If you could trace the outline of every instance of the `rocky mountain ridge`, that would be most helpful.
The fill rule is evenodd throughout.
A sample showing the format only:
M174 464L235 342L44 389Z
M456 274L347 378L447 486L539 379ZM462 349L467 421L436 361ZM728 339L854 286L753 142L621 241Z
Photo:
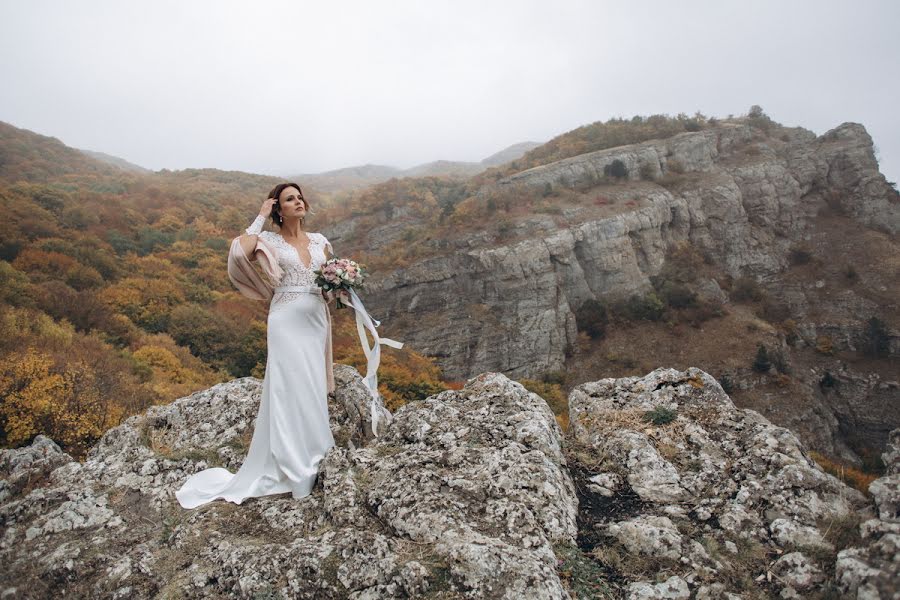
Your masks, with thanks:
M758 132L749 125L723 127L701 132L680 134L669 139L599 151L524 171L501 181L499 185L573 186L588 177L601 178L604 166L620 159L627 166L630 179L639 179L640 165L649 164L658 178L676 161L685 172L703 174L702 179L675 191L646 181L624 191L641 199L643 206L605 218L561 226L549 215L538 215L516 225L526 239L496 245L484 231L455 242L450 254L428 258L389 274L371 288L373 310L388 317L407 315L408 322L442 321L447 327L402 329L402 336L423 352L439 357L441 366L451 378L493 369L514 376L535 376L544 371L563 369L566 352L576 340L575 310L587 300L624 297L652 289L650 278L664 266L666 251L678 242L687 241L709 256L727 275L772 278L788 266L790 246L803 239L817 212L827 205L825 195L834 190L838 202L856 221L894 236L900 231L900 199L878 170L871 139L860 124L845 124L819 137L799 131L779 148L759 147L751 162L734 165L726 163L736 149L758 138ZM491 319L475 320L468 316L473 303L490 305ZM331 239L335 245L353 236L353 231L339 231ZM900 334L892 333L891 355L900 355ZM384 239L377 230L369 238Z
M658 369L642 377L598 380L580 386L569 396L571 427L563 434L545 401L499 373L481 373L458 391L447 391L399 408L376 440L366 428L367 392L354 368L336 364L336 394L328 402L337 445L325 456L313 494L295 501L289 494L250 499L238 506L221 501L187 512L176 503L174 492L188 475L213 464L236 470L246 452L260 392L260 380L241 378L150 409L107 432L83 464L73 460L42 435L29 447L0 451L1 597L146 598L281 597L304 598L756 598L895 597L900 579L900 429L892 434L885 457L890 472L870 486L871 500L821 470L790 431L773 425L756 412L736 408L714 378L699 370Z
M847 122L820 136L801 128L781 128L768 133L748 123L734 122L669 138L597 151L529 169L500 180L496 187L551 193L560 189L589 189L611 203L611 214L597 218L592 206L563 205L557 214L533 214L516 221L510 240L498 235L489 224L450 240L433 240L436 253L378 277L370 286L366 301L372 313L391 325L390 335L435 358L449 378L463 379L481 371L498 371L519 379L565 370L578 345L577 310L589 300L619 300L653 291L653 279L665 268L669 251L685 243L707 258L720 276L699 280L693 291L731 304L724 280L745 277L755 280L794 324L790 340L776 330L766 334L771 346L816 349L827 341L827 352L857 353L863 346L867 323L875 316L885 323L888 364L876 374L828 357L796 374L805 409L787 417L797 423L806 442L825 452L859 460L846 443L851 436L879 448L888 430L900 425L896 401L900 344L900 266L893 257L899 256L900 197L879 171L871 138L862 125ZM809 247L832 272L799 277L792 263L798 248ZM366 233L376 251L404 234L406 227L401 217ZM352 249L357 235L350 221L327 233L335 246ZM826 375L841 378L839 398L822 398L818 384ZM628 174L619 182L604 181L607 168L619 160ZM837 260L850 260L842 269L858 277L858 285L848 286ZM732 378L747 383L753 374L738 373ZM758 320L747 326L772 329ZM847 418L843 432L837 421Z

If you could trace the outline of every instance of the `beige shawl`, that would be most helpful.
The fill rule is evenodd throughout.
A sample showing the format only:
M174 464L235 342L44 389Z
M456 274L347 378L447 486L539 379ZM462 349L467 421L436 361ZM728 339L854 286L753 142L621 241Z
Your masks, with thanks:
M262 277L254 267L252 262L245 253L240 243L240 238L234 238L231 244L227 264L228 276L239 292L248 298L270 302L274 294L274 288L283 276L283 271L278 264L276 250L257 235L257 260L267 278ZM332 321L329 306L326 302L327 328L325 355L327 388L329 393L335 390L333 371L332 333Z

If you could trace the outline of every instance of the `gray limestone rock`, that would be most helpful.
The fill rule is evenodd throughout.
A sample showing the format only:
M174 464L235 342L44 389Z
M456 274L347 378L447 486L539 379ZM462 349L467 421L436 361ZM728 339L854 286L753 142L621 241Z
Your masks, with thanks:
M799 552L792 552L784 555L776 561L773 567L773 573L779 577L787 585L797 591L803 591L811 589L824 581L825 577L820 568L806 556Z
M38 486L57 467L73 461L71 456L63 452L55 442L44 435L38 434L30 445L16 451L6 450L0 450L0 493L0 502L4 501L12 496L22 494L26 488Z
M636 582L629 585L627 599L630 600L688 600L690 593L687 583L680 577L676 576L672 576L662 583L640 582Z
M598 548L622 548L622 552L599 551L599 556L647 557L659 561L701 597L723 597L741 592L726 583L747 575L742 568L758 568L760 592L788 597L828 585L824 572L835 572L835 562L823 566L806 558L800 549L809 549L819 557L837 553L835 532L875 516L868 498L823 471L807 454L801 442L789 430L773 425L755 411L736 408L714 377L694 367L685 371L661 368L641 377L610 378L579 385L570 393L567 446L584 472L579 505L618 507L607 514L583 514L582 519L601 536L596 542ZM595 473L619 473L627 483L612 498L585 485ZM612 563L627 578L629 568L646 569L646 559ZM629 588L632 594L663 593L636 580ZM654 425L647 414L667 414L671 416ZM779 562L765 560L766 555L780 556ZM881 565L879 573L890 573L891 569ZM755 567L739 566L748 559Z
M868 485L878 510L878 516L862 523L860 527L862 542L860 546L841 550L837 556L835 575L840 591L848 597L865 598L900 598L900 515L898 509L900 494L900 474L898 468L900 457L897 452L900 429L895 429L888 435L887 450L882 456L887 469L887 474Z
M900 524L895 511L896 472L872 483L872 501L823 472L808 456L795 435L749 410L737 409L712 376L698 369L658 369L642 377L598 380L578 387L570 393L570 427L564 435L545 401L497 372L470 379L462 389L446 391L397 409L376 439L365 430L367 396L355 369L336 364L337 391L328 403L337 444L323 459L314 492L300 500L284 494L246 500L239 506L220 501L187 512L178 505L173 494L188 475L211 464L240 466L259 399L260 382L252 378L237 379L151 409L108 431L83 462L73 461L50 440L38 437L31 446L0 452L0 488L9 492L0 502L0 595L90 598L222 597L375 598L396 597L573 599L584 576L616 598L737 598L746 593L785 598L843 594L848 597L893 598L900 571ZM897 431L884 458L894 469ZM670 416L655 424L645 419L648 411Z
M16 598L29 588L42 597L235 597L360 598L413 597L570 598L558 575L554 545L575 543L577 500L561 449L562 431L545 401L502 375L489 372L469 381L464 388L401 407L374 439L366 428L369 396L354 368L335 364L337 392L329 400L331 426L338 443L321 462L319 478L311 494L298 500L286 494L247 499L239 506L220 500L188 512L178 505L173 493L190 474L213 464L237 468L245 453L259 401L260 380L245 378L218 385L135 416L105 434L83 463L70 460L47 438L38 438L30 447L0 452L3 488L9 494L1 501L0 590ZM47 478L35 489L18 483L32 475Z
M885 452L881 455L886 468L886 475L900 474L900 428L892 430L888 437Z
M785 139L760 139L761 132L745 124L728 124L697 132L579 155L510 175L497 185L527 188L568 187L602 176L605 165L620 159L630 171L628 190L607 192L618 202L638 197L637 205L603 218L588 218L558 226L548 215L537 214L515 223L524 238L498 242L480 230L464 240L453 242L447 251L386 274L371 285L371 310L398 328L394 335L437 359L449 377L462 378L484 371L499 371L514 377L530 377L562 367L576 337L574 313L587 300L624 298L651 289L651 277L659 274L668 249L681 242L690 242L731 276L747 275L766 280L786 268L790 246L805 239L812 219L833 195L849 215L867 227L895 236L900 230L900 200L878 169L871 138L861 124L845 123L817 138L809 132L784 134ZM694 177L689 184L669 188L639 179L639 165L646 164L661 176L675 160ZM849 312L859 322L871 315L861 306ZM751 145L763 149L754 157L743 153ZM894 335L893 352L900 353L900 336ZM379 240L383 235L374 231L368 239ZM718 296L708 285L703 294ZM389 222L389 236L397 226Z

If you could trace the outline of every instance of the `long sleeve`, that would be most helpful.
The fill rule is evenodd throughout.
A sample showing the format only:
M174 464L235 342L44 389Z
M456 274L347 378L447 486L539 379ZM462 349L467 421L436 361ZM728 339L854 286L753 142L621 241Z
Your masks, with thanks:
M274 293L274 283L281 279L283 273L278 263L274 249L257 236L256 250L260 250L258 261L269 280L267 281L257 272L249 258L244 252L239 237L232 240L227 263L228 276L240 293L252 299L271 301Z

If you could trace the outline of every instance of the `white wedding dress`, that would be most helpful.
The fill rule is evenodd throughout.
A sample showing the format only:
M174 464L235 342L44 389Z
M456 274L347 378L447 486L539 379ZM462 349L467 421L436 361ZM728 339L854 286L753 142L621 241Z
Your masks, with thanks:
M297 249L275 232L263 231L259 237L276 251L278 264L285 272L274 292L269 308L267 342L268 353L259 410L248 454L239 470L233 474L225 468L210 468L192 475L175 494L182 507L190 509L220 498L238 504L247 498L290 492L295 499L308 495L314 485L320 461L335 442L330 428L327 399L326 346L330 332L329 314L320 288L316 286L313 272L325 262L324 247L331 244L320 233L308 233L310 266L304 264Z

